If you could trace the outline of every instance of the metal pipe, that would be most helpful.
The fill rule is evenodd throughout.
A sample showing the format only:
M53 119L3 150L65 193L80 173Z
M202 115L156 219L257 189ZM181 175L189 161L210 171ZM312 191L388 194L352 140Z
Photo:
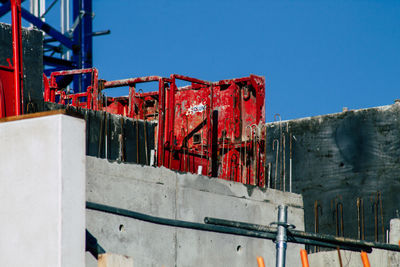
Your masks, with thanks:
M280 114L275 114L274 116L274 120L277 121L277 117L279 117L279 138L280 144L279 149L281 153L280 154L281 159L280 172L281 179L280 180L280 188L282 191L282 172L283 168L282 163L282 133L281 118Z
M289 168L289 191L292 192L292 137L293 139L292 133L290 133L289 138L290 153Z
M357 203L356 201L357 205L357 227L358 239L361 239L361 225L360 221L361 223L360 216L360 198L357 198Z
M147 137L147 132L146 121L143 121L144 129L144 138L145 154L146 159L145 161L146 165L149 165L148 160L148 152Z
M285 205L279 205L278 207L278 211L277 234L275 244L276 242L276 267L285 267L286 258L287 238L287 206Z
M165 218L157 217L133 211L110 206L97 203L90 202L86 202L86 208L88 209L126 217L139 220L157 224L183 228L190 229L213 232L229 234L258 238L274 240L277 234L272 233L257 231L248 230L231 227L208 224L199 223Z
M271 188L271 172L272 164L270 161L268 164L268 177L267 184L267 188Z
M104 139L105 145L105 158L108 159L108 119L107 112L104 112L105 120L105 135Z
M124 162L125 160L125 145L124 138L125 140L124 129L124 119L122 116L120 119L121 128L121 132L119 136L120 150L120 158L121 162Z
M102 142L103 130L103 124L104 116L101 116L100 124L99 135L98 150L98 156L100 159L101 155Z
M181 145L181 148L183 152L183 156L182 154L183 160L183 170L181 171L185 172L186 170L186 164L185 151L184 146L185 148L185 144L184 143L185 139L184 137ZM181 134L184 136L186 133L183 127L181 129Z
M385 234L384 225L383 208L382 197L381 192L378 191L378 195L380 208L381 226L382 232L382 242L385 242Z
M344 236L344 226L343 209L343 204L340 202L339 201L336 205L336 235L339 236ZM340 228L339 230L339 226L340 224Z
M276 159L275 171L274 188L277 189L277 184L278 168L279 151L279 140L275 139L274 138L272 146L272 150L274 150L274 146L275 142L277 143L276 148L276 154L275 161Z
M340 249L338 246L337 249L338 256L340 267L343 267L342 259L341 256Z
M198 167L197 174L200 175L202 174L203 162L203 132L204 124L203 125L201 129L201 134L200 151L200 165ZM206 109L202 111L202 122L204 123L205 115L205 110L208 110L207 109L207 105L205 105L205 108Z
M190 172L190 155L189 151L190 153L189 146L189 139L186 140L187 148L187 159L188 165L187 163L188 170L186 171ZM189 136L189 128L188 119L187 115L184 115L184 118L186 118L186 136ZM195 165L193 164L192 164L193 166Z
M315 200L314 205L314 231L315 233L319 233L319 208L321 211L321 216L322 214L322 208L318 202L319 201ZM318 252L319 250L319 248L317 247L315 247L315 252Z
M226 162L227 176L228 178L228 173L231 171L231 167L229 167L229 163L233 162L232 161L232 155L231 157L231 161L227 161L229 160L229 152L230 150L228 144L229 146L229 138L227 138L227 143L228 141L227 148L227 153ZM234 132L232 131L231 139L231 143L233 147L233 150L235 150L234 143ZM235 129L235 124L232 120L230 123L231 129ZM231 179L231 177L229 177L230 181ZM231 165L232 167L232 164Z
M264 122L263 127L265 129L265 133L264 148L264 161L263 161L265 166L264 173L264 181L266 176L267 170L267 163L266 165L267 157L267 126ZM265 183L264 184L265 186Z
M376 243L378 240L378 205L377 200L375 200L372 205L374 213L374 239Z
M283 151L283 159L282 163L283 167L283 191L286 192L286 172L285 168L286 156L286 146L285 148L286 138L284 132L282 135L283 148L282 153Z
M221 132L222 136L222 148L220 158L221 156L221 172L220 176L222 179L224 171L223 168L224 164L222 163L224 163L223 159L224 149L224 143L226 134L226 130L224 130Z
M297 240L297 238L301 238L305 240L319 241L323 243L306 243L308 244L317 245L319 246L335 248L339 246L342 249L357 251L362 250L368 252L368 253L372 251L372 248L382 249L390 251L400 251L399 245L389 244L359 240L348 238L324 234L318 234L306 232L295 230L290 229L288 232L288 238L289 242L298 243L291 240ZM268 226L257 224L213 218L209 217L205 217L205 222L209 224L221 225L225 226L234 227L250 230L263 231L274 233L277 232L276 228ZM347 246L347 248L343 247Z
M61 0L60 5L60 9L61 29L61 33L64 34L68 33L70 29L70 17L69 4L69 0ZM68 52L62 54L62 59L70 60L70 51L66 51ZM54 3L58 0L56 0L52 3ZM47 9L50 10L50 7Z
M257 155L258 155L257 151L258 145L257 139L258 141L259 133L260 131L258 126L254 124L252 125L251 126L251 133L253 141L253 180L253 184L256 185L257 185L257 170L258 170L257 166L258 160ZM253 137L253 131L254 133L254 140Z
M22 60L22 44L21 21L21 0L11 0L12 30L13 55L14 75L13 74L14 85L14 93L13 91L14 99L14 114L9 114L16 116L23 114L23 83L22 79L23 75Z
M86 208L92 210L103 212L135 219L157 224L199 230L245 236L266 239L275 240L277 231L277 228L260 225L240 222L204 217L205 224L151 216L146 214L92 202L86 202ZM393 251L400 251L400 247L398 245L377 243L351 239L347 238L343 238L320 234L315 234L293 230L289 230L287 238L289 242L316 245L335 248L339 246L343 249L355 251L361 251L372 252L371 248L375 248Z
M361 213L360 211L361 219L361 239L364 240L365 240L365 223L364 210L363 199L361 199L360 204Z
M139 160L139 128L138 130L139 126L139 121L137 118L135 122L136 126L135 124L136 128L136 148L137 152L136 150L137 153L136 154L137 158L136 163L137 163L141 162Z

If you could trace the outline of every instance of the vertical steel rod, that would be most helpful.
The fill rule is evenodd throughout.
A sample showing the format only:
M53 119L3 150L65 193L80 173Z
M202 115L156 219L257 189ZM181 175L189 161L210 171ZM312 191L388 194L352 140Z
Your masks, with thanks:
M278 227L276 241L276 267L285 267L286 256L287 240L287 206L285 205L279 205L278 210Z
M289 138L290 151L289 168L289 191L292 192L292 137L293 139L292 133L290 133Z

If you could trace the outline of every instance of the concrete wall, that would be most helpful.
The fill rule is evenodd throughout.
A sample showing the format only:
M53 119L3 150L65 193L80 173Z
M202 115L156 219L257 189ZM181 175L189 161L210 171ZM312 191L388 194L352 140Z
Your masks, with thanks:
M288 221L303 230L303 205L301 196L269 189L265 190L232 182L189 174L180 174L164 168L156 168L136 165L112 163L102 159L87 157L87 200L166 218L171 218L202 223L205 216L244 221L267 225L276 220L278 204L286 203L289 207ZM96 237L100 246L108 253L122 254L132 257L136 266L257 266L256 256L263 256L267 266L275 266L275 245L272 241L163 226L95 211L87 210L87 230ZM304 246L288 244L288 266L300 265L299 250ZM96 261L92 255L87 254L87 267L96 266Z
M306 231L314 232L314 201L318 201L319 207L319 229L321 233L336 235L336 203L343 203L344 236L358 239L357 198L362 198L364 205L365 240L374 240L375 228L375 212L373 208L375 202L378 206L377 218L378 240L381 242L385 240L385 232L389 227L389 220L399 216L399 208L397 204L400 200L400 163L400 104L391 105L326 115L268 124L267 162L272 162L272 179L275 175L276 160L275 156L276 150L272 150L273 139L280 139L280 130L285 136L286 155L279 154L278 169L278 175L281 174L282 160L285 155L286 179L288 180L290 148L289 138L292 134L293 172L293 184L294 192L302 194L304 201ZM380 192L382 202L379 200L378 193Z
M0 123L0 203L0 237L0 266L31 267L41 266L56 267L84 266L85 252L85 186L84 121L64 115L55 115L44 117Z
M400 266L400 252L393 252L382 250L377 249L373 249L372 253L368 254L369 261L371 266L388 267L396 267ZM323 266L336 267L340 267L339 257L337 251L330 251L328 252L322 252L316 253L309 255L309 262L311 267ZM361 260L360 253L354 252L345 251L341 251L341 257L343 266L354 267L362 267L364 266ZM394 219L390 221L390 231L390 243L395 244L399 244L400 230L400 219Z

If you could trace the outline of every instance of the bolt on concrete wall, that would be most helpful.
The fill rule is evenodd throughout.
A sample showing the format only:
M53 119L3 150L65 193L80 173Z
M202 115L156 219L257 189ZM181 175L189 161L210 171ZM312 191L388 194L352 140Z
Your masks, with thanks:
M128 164L111 163L101 159L87 157L87 200L156 216L203 223L204 217L208 216L256 223L266 225L277 220L277 206L283 203L289 206L288 222L296 225L298 229L303 230L302 196L269 189L263 190L255 187L227 181L189 174L180 174L164 168L157 168ZM128 218L87 210L87 230L96 237L100 246L107 252L131 256L137 266L257 266L257 256L263 256L268 267L275 265L275 244L270 240L266 240L200 231L157 225ZM288 243L288 266L300 265L299 250L305 246ZM87 258L87 266L96 266L96 260L88 253Z

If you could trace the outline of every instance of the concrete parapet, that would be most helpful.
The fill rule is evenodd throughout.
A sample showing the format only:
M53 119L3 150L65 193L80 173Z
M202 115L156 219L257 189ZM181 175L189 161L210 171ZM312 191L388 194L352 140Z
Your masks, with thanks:
M105 160L87 157L87 200L161 217L202 223L206 216L256 223L266 225L277 220L277 206L283 203L289 206L288 220L300 230L304 230L303 202L300 195L268 189L262 189L237 183L190 174L180 174L164 168L157 168L128 164L111 163ZM97 239L99 244L108 252L127 255L133 258L136 266L257 266L257 256L263 256L267 266L275 265L275 245L271 240L267 240L163 226L95 211L87 210L87 228ZM295 266L300 264L299 250L305 246L289 243L288 248L288 266ZM95 260L87 255L87 267L96 266Z
M0 266L26 267L31 266L48 266L57 267L84 266L85 254L85 150L85 125L83 120L63 115L50 116L0 123L0 160L1 164L0 173L0 200L2 204L0 208L0 233L1 237L0 246Z

